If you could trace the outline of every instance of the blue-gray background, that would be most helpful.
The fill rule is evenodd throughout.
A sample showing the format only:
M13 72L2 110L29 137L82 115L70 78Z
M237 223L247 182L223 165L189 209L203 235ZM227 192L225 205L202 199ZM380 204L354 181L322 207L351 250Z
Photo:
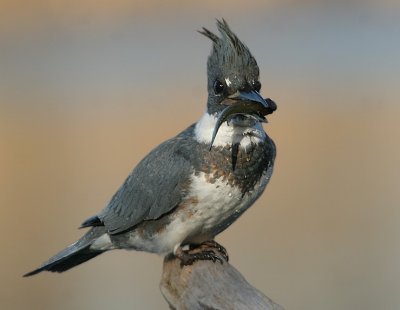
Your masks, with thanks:
M158 289L163 258L145 253L117 251L106 254L65 274L44 274L24 280L21 276L80 236L79 224L104 206L135 164L153 147L198 119L205 110L206 94L206 62L211 42L194 31L205 26L215 31L215 18L224 17L257 58L261 69L262 93L276 101L279 108L265 128L277 143L278 151L275 173L264 195L252 208L218 239L229 251L232 262L252 284L288 309L400 309L400 210L399 206L400 110L400 5L398 1L207 1L192 3L181 1L36 1L0 1L0 238L2 250L0 257L0 309L167 309Z

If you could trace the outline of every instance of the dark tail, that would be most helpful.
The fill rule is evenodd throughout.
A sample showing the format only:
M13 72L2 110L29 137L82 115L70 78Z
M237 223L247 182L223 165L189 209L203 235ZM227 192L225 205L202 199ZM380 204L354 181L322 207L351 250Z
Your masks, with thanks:
M92 243L105 233L105 227L94 227L89 231L79 240L51 258L40 267L32 271L25 274L24 277L32 276L43 271L59 272L63 272L93 258L107 250L99 250L91 248Z

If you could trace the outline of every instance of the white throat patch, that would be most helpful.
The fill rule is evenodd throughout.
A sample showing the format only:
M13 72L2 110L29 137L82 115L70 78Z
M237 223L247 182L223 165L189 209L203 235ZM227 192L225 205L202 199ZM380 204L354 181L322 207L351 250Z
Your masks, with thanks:
M225 121L220 127L214 141L213 146L224 146L239 143L241 147L245 148L252 144L255 144L264 141L266 138L266 134L261 124L258 121L253 127L248 127L236 126L230 122L229 126ZM195 137L198 142L209 144L211 143L212 136L217 120L217 116L211 115L206 112L203 116L197 123L195 127Z

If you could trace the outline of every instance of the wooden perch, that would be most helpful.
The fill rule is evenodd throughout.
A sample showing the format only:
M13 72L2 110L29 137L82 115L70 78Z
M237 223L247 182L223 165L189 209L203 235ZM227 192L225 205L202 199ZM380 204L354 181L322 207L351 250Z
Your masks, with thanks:
M160 289L164 297L172 309L234 309L254 309L283 310L283 308L274 302L258 290L249 284L243 276L231 265L227 262L222 263L209 261L196 261L193 265L181 267L179 259L172 255L165 256L163 267L163 273L160 285Z

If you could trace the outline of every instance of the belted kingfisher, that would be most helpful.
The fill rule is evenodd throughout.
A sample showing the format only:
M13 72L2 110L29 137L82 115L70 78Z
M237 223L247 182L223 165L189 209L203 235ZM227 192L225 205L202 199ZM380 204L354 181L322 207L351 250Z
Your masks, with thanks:
M205 28L198 32L212 40L212 50L207 62L208 84L208 95L207 110L198 122L190 126L175 137L164 142L151 151L133 170L105 208L96 215L83 222L81 228L91 227L89 231L80 239L50 259L41 266L25 275L30 276L43 271L62 272L82 263L104 252L115 249L130 249L162 254L173 253L180 259L183 265L190 264L199 259L218 260L214 251L206 250L193 253L189 250L204 245L211 245L227 258L226 251L214 241L215 237L229 226L260 197L271 177L276 152L275 145L263 129L262 122L266 121L265 116L276 110L276 104L270 99L263 99L260 94L259 68L255 59L247 48L232 31L225 20L217 20L218 36Z

